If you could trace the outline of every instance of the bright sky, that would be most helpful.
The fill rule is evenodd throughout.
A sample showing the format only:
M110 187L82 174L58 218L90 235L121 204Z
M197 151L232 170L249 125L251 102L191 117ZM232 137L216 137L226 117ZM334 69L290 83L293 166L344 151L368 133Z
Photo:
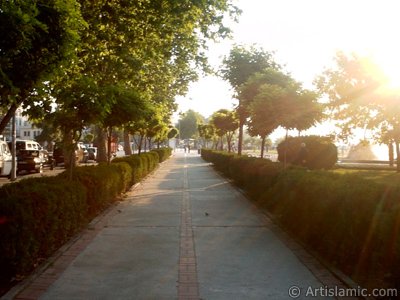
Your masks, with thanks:
M210 46L209 56L211 64L217 68L221 64L223 56L228 55L232 44L257 45L268 51L275 51L275 57L278 62L285 65L287 70L299 81L303 82L305 88L312 88L312 80L323 71L324 67L329 66L337 50L356 51L362 54L373 55L386 72L393 78L397 78L396 84L400 84L400 1L396 0L236 0L236 5L243 10L238 23L231 26L234 32L233 40ZM233 102L229 84L216 77L206 77L190 86L190 90L186 97L178 98L179 110L183 112L191 108L207 117L220 108L233 108Z

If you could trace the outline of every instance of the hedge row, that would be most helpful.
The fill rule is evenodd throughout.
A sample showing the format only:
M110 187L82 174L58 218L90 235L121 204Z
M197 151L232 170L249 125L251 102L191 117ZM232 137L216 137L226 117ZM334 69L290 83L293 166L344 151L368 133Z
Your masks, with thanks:
M110 165L102 164L95 166L86 166L73 169L72 173L66 172L54 177L30 178L0 187L0 285L5 285L17 275L24 275L28 273L42 260L48 257L71 237L82 229L89 221L117 199L118 195L127 190L154 169L160 161L159 152L165 160L171 150L165 149L114 159Z
M326 171L307 171L303 168L293 167L284 169L282 164L260 159L202 149L202 155L205 160L212 162L217 169L225 174L246 191L258 206L269 211L280 224L306 245L315 251L323 258L350 276L356 281L367 287L400 287L400 186L386 185L351 174L339 174Z
M172 148L168 148L170 147L166 148L162 148L154 149L152 151L157 153L159 156L159 161L160 163L164 161L169 157L171 156L172 152Z

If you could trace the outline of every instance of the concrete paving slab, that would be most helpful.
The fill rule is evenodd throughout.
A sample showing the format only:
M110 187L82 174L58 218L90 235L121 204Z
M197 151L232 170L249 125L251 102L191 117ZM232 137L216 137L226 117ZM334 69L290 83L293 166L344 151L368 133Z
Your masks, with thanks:
M259 215L254 213L254 208L247 202L242 201L232 196L232 193L226 192L217 199L201 199L198 194L197 197L191 197L192 203L192 211L193 225L196 226L265 226ZM231 197L228 196L230 193Z
M289 299L289 288L293 286L318 288L322 285L311 273L271 231L266 228L248 227L196 227L194 230L198 267L200 294L203 299ZM300 297L296 299L306 299Z
M111 227L103 230L101 234L84 250L62 275L47 291L40 299L63 299L67 300L74 299L176 299L177 262L179 254L176 250L179 241L178 228L165 228L159 227L147 228Z

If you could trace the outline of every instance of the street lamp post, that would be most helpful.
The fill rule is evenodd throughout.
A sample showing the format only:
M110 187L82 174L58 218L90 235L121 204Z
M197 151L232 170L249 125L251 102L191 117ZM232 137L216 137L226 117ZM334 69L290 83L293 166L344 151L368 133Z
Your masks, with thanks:
M16 179L16 171L17 167L16 154L16 116L15 111L12 118L12 140L11 144L12 150L11 148L12 156L12 160L11 177L11 181L15 181Z

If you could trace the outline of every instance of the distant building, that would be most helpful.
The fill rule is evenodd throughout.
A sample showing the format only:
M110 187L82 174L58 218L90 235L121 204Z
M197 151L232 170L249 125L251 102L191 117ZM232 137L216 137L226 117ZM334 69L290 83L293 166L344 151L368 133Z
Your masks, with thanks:
M36 137L41 134L42 130L42 129L37 128L29 121L28 117L22 115L22 109L18 108L15 115L16 119L16 136L18 139L31 140L35 140ZM8 125L6 127L3 133L3 137L4 135L8 141L12 139L12 122L10 121Z

